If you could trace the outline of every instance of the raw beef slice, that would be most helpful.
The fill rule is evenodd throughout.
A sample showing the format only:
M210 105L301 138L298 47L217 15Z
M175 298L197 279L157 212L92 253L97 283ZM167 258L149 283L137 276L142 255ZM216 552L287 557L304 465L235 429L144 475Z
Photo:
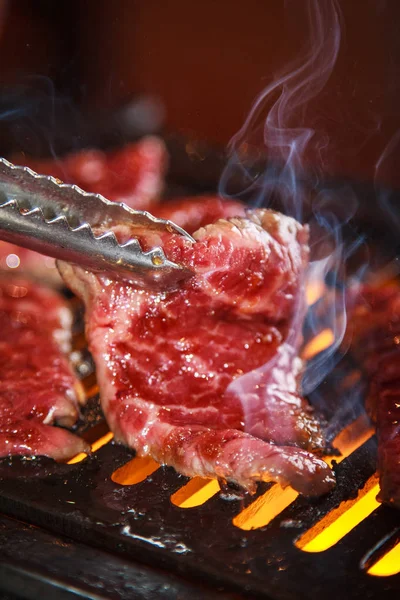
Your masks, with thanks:
M310 408L297 392L301 364L297 356L304 303L303 275L308 255L307 230L292 219L267 210L259 210L242 217L219 221L195 232L196 244L178 235L166 234L163 239L153 232L128 231L117 227L115 232L121 243L133 235L139 237L144 250L161 244L168 258L192 269L195 276L172 292L158 293L136 289L127 282L116 281L65 263L58 265L64 280L86 304L86 330L89 346L95 360L103 410L116 439L136 449L139 455L148 454L161 463L171 465L185 475L211 477L234 482L252 491L256 481L277 481L310 495L326 493L335 482L327 464L309 451L323 448L323 438Z
M153 136L149 136L144 138L137 143L128 145L120 149L107 153L94 149L83 150L59 159L45 160L30 159L25 157L14 157L15 164L22 164L31 168L37 173L54 176L66 183L76 184L87 192L98 193L110 200L124 202L133 208L139 210L151 210L152 205L157 201L164 184L164 177L167 164L167 154L165 146L161 139Z
M0 456L16 454L23 455L46 455L59 460L65 460L88 448L85 442L65 429L50 426L54 423L70 427L78 418L78 404L85 399L79 383L67 359L70 342L71 315L66 303L61 296L52 291L26 280L2 278L0 285Z

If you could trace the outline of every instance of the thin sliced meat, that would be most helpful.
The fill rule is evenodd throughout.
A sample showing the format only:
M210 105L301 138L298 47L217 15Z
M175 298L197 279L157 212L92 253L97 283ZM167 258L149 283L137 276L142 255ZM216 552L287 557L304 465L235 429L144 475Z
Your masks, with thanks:
M304 308L302 279L308 256L307 230L288 217L266 210L249 212L247 217L219 221L195 232L195 245L180 236L147 233L140 239L144 249L160 243L168 257L193 269L195 276L175 291L153 294L61 262L59 267L64 280L86 303L86 329L89 346L95 360L103 410L116 439L133 447L142 455L148 454L188 475L212 476L236 482L252 491L256 480L289 482L304 494L320 494L329 490L334 482L329 466L308 451L323 447L323 437L307 403L298 395L297 380L301 365L296 353L301 337L301 327L293 331L294 315L302 315ZM116 235L122 242L133 233L123 228L115 228ZM247 377L244 392L239 384L243 376Z
M7 427L0 425L0 456L16 455L23 456L47 456L57 461L64 462L82 452L89 452L90 448L85 441L67 430L59 427L49 426L31 419L21 419L10 422Z
M380 499L384 502L400 507L400 308L400 286L396 283L378 287L368 285L362 289L352 310L347 335L347 343L351 341L350 350L363 366L370 383L367 405L368 412L376 423L378 442L378 469L380 477Z
M106 153L99 150L90 149L77 152L60 159L46 160L27 159L26 157L14 157L14 163L28 166L39 173L53 176L67 183L74 183L86 191L101 194L110 200L124 202L133 208L139 210L149 210L158 199L162 191L164 183L164 177L167 165L167 154L165 146L161 139L149 135L135 144L131 144L115 151Z
M86 446L82 440L68 432L47 426L55 423L70 427L78 418L80 402L84 402L83 390L69 363L67 356L70 346L71 313L62 297L52 291L26 280L5 278L0 281L0 329L2 333L0 343L0 454L45 454L57 458L67 454L74 455ZM57 435L60 445L57 449Z

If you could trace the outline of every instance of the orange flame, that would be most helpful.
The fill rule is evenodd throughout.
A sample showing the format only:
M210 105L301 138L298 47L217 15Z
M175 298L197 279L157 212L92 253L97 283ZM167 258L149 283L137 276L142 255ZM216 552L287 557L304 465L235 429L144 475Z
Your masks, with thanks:
M303 349L302 354L302 359L308 360L320 352L331 346L335 340L333 331L330 329L325 329L314 337Z
M384 556L371 567L367 571L369 575L378 576L378 577L389 576L397 574L400 572L400 544L397 544Z
M94 452L109 442L113 439L113 433L109 432L94 442L91 446L91 451ZM80 462L85 459L88 455L82 452L70 459L66 464L75 464Z
M306 286L306 301L308 306L311 306L317 302L323 295L326 289L325 283L321 280L320 282L314 282Z

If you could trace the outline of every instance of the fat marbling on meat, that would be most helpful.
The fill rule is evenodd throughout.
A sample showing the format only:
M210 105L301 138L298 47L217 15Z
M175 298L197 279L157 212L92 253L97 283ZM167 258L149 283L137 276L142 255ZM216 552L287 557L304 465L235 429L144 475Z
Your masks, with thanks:
M310 451L322 450L324 443L318 424L305 400L298 394L298 376L302 367L296 354L301 338L301 327L292 328L304 313L303 278L308 256L308 231L293 219L268 210L258 210L241 217L220 220L194 233L195 244L178 235L133 231L117 226L114 230L121 242L133 235L139 238L144 250L161 244L168 258L192 269L195 275L176 290L158 293L136 289L127 282L114 280L65 263L58 265L64 280L86 304L86 335L96 364L103 411L117 440L135 448L140 456L148 454L161 463L171 465L184 475L214 477L237 483L251 491L259 480L291 484L300 492L311 495L325 493L333 486L334 479L327 464Z
M65 300L58 294L30 281L12 278L2 278L0 284L0 456L13 455L46 455L62 461L88 448L85 442L65 429L50 426L54 423L70 427L77 420L79 402L83 402L84 396L79 383L67 359L70 342L71 315Z

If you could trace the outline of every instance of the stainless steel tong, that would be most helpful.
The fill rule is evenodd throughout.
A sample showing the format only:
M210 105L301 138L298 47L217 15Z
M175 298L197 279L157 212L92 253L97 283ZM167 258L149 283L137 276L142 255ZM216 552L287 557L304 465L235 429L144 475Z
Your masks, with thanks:
M145 230L178 234L194 242L190 235L172 222L156 218L149 213L131 209L123 203L112 202L99 195L85 192L77 186L65 184L52 177L37 174L27 167L16 166L0 157L0 239L37 251L43 254L77 264L90 270L111 272L125 277L137 284L146 287L169 288L192 274L188 269L167 259L161 247L156 247L147 252L143 251L137 239L133 238L126 243L120 244L111 228L115 225L125 224ZM100 225L103 233L95 233Z

